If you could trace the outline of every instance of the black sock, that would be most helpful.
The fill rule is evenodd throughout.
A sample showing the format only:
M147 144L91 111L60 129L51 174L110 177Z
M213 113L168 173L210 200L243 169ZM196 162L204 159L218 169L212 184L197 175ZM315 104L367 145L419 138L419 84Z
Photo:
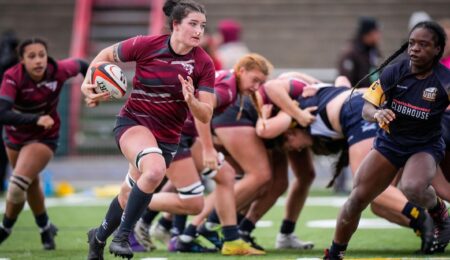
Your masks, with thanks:
M184 231L186 226L187 216L188 215L179 215L177 214L173 216L172 226L173 224L173 226L171 230L172 236L176 236L182 234Z
M239 231L241 232L245 232L246 234L250 234L254 229L255 228L255 224L248 219L246 218L244 218L240 223L239 227Z
M441 198L437 197L437 201L435 206L427 211L429 212L429 213L435 222L436 223L444 222L448 217L448 213L447 208L444 202Z
M158 211L154 211L150 209L146 208L146 209L141 218L143 222L144 223L149 226L150 226L155 218L159 213Z
M296 222L295 222L288 220L284 219L282 223L282 225L280 229L280 233L285 234L292 234L294 232L295 228Z
M110 235L115 231L120 224L121 220L121 217L123 213L123 210L120 205L118 199L117 195L112 201L110 204L109 208L104 219L102 223L97 229L96 238L101 242L105 242Z
M132 187L128 200L127 205L122 216L122 220L120 224L118 232L116 237L123 235L128 235L132 230L137 221L142 215L144 211L148 206L151 200L153 193L146 193L139 189L137 184Z
M424 215L424 209L413 204L409 202L407 202L404 207L402 211L402 214L407 217L410 221L409 226L415 230L418 230L421 226Z
M245 219L245 215L238 212L237 215L237 223L241 223L242 220Z
M172 227L173 226L172 221L171 219L166 219L163 215L160 219L159 217L158 223L162 226L167 230L170 230Z
M43 213L39 215L35 215L35 221L39 228L43 229L44 228L47 226L49 219L47 214L45 210L44 213Z
M208 215L207 220L207 222L215 223L216 224L220 224L220 222L219 218L215 209Z
M330 256L333 257L343 259L345 252L347 248L348 244L342 244L344 245L338 244L333 241L329 251Z
M188 243L190 242L197 237L198 233L197 232L197 226L190 224L189 224L184 231L180 236L180 240L186 243Z
M17 219L17 218L15 219L9 218L5 215L4 214L2 225L3 223L3 227L7 229L11 229L14 225Z
M193 225L194 224L189 224L184 231L183 234L193 237L196 237L197 235L197 226Z
M223 226L222 228L222 232L224 236L224 241L232 241L238 239L239 239L239 235L237 226L236 225L233 225L229 226Z

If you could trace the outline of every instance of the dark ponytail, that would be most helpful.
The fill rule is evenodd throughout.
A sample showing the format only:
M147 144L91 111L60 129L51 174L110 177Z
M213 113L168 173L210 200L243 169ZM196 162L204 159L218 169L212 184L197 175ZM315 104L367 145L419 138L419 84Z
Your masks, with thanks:
M362 82L374 74L379 72L391 62L403 53L408 47L408 42L404 42L401 47L397 50L382 63L377 69L370 73L366 75L355 84L352 91L357 88L358 88L361 83Z
M206 15L206 11L204 6L192 0L167 0L163 6L163 10L164 14L168 17L167 22L169 27L172 32L173 28L173 22L180 22L187 16L192 12L198 12Z

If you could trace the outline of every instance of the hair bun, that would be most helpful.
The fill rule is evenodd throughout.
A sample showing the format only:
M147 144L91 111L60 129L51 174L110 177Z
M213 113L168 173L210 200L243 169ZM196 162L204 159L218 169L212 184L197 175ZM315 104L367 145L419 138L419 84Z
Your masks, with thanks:
M170 17L175 6L179 4L180 2L180 0L167 0L164 5L163 7L163 11L167 17Z

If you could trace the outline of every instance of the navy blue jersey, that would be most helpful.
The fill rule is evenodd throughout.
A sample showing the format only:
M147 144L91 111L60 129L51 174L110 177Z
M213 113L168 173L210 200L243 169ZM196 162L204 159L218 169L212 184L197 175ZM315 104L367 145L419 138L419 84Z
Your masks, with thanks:
M318 106L318 109L314 112L320 114L322 110L326 110L326 106L330 101L343 92L344 92L350 89L347 87L336 87L332 85L328 86L330 87L323 87L319 89L315 96L305 98L301 96L298 97L297 100L299 103L301 108L304 109L308 107L314 106Z
M442 116L449 103L450 81L450 71L441 64L435 66L431 75L424 79L418 79L414 76L405 77L404 79L399 81L400 78L411 73L408 59L388 67L384 70L380 77L380 84L385 96L386 103L383 107L390 108L396 115L396 119L389 124L389 132L381 129L378 132L378 137L385 139L389 139L394 142L406 146L416 146L425 144L439 140L442 132L441 123Z

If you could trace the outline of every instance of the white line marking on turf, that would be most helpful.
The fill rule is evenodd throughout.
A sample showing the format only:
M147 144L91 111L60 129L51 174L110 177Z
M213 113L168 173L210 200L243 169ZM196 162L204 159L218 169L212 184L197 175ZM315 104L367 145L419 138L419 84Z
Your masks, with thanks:
M360 220L358 228L361 229L394 229L401 228L401 227L395 224L393 224L383 219L379 218L374 218L370 219L362 219ZM331 219L327 220L320 220L308 221L306 225L308 226L306 227L317 228L330 228L334 229L336 225L336 220L334 219Z
M256 226L257 227L261 228L265 228L272 227L273 225L273 221L269 220L259 220L261 221L257 221Z
M340 208L344 204L347 199L347 197L333 196L327 196L325 197L308 197L306 201L306 205L309 206L330 206ZM277 201L276 205L279 206L285 206L286 202L286 198L284 197L280 197Z

